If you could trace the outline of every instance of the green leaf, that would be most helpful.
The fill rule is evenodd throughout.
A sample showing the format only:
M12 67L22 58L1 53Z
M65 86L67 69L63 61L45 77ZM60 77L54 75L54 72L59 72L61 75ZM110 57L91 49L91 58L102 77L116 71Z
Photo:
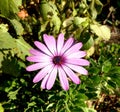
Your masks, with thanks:
M102 68L102 72L107 73L110 71L112 65L110 61L105 61L103 64Z
M90 5L89 8L90 6L90 11L93 19L96 19L97 15L100 14L101 10L102 12L103 4L99 1L101 0L92 0Z
M94 108L82 107L80 108L84 111L82 112L97 112Z
M95 74L97 74L101 71L100 70L98 67L90 67L89 72L89 73L97 75Z
M86 57L88 57L88 58L93 55L95 50L94 46L93 46L87 50L87 54Z
M87 32L85 33L84 33L80 39L81 42L83 42L83 49L87 50L93 46L94 45L94 41L92 37L93 36L89 36L91 35Z
M111 77L112 82L113 80L115 84L116 83L119 88L120 88L120 77L119 79L120 75L120 74L118 75L118 74Z
M40 3L40 9L41 15L44 20L48 20L50 17L57 14L57 12L56 9L58 9L54 7L57 7L52 3L46 2L46 0L42 0Z
M73 24L78 27L82 26L81 25L85 27L89 24L88 18L87 17L81 18L83 17L74 17Z
M116 88L116 85L114 81L110 80L108 80L108 83L111 87Z
M95 88L95 85L98 86L99 82L100 84L101 78L100 76L95 74L96 75L91 77L92 82L93 80L94 86Z
M52 20L51 21L53 25L54 29L53 32L55 33L59 33L60 28L61 26L61 22L60 18L56 15L54 15L53 17L52 15Z
M0 74L2 72L1 69L3 58L3 54L4 53L0 52Z
M21 70L20 72L20 66L17 59L14 57L13 58L9 52L8 54L4 56L1 64L2 64L1 69L3 73L8 74L15 77L21 76L20 75Z
M24 30L21 23L15 19L13 19L9 21L12 23L12 24L15 30L17 35L22 35Z
M17 96L18 92L21 88L20 86L18 89L14 91L10 91L8 94L9 99L12 100L16 100L17 99L16 94Z
M3 33L1 33L0 36L0 49L8 49L15 48L16 47L16 43L14 38L12 38L12 36L7 32Z
M112 74L120 74L120 67L118 66L114 66L116 67L112 67L110 71Z
M33 105L33 108L36 104L36 102L32 101L34 102L30 102L28 103L28 107L32 107Z
M19 69L19 65L21 67L25 67L24 63L20 61L17 62L15 59L16 58L11 59L10 57L8 60L9 55L10 56L14 57L16 55L19 58L24 61L25 61L25 57L29 55L30 55L29 50L31 47L23 38L23 37L18 38L20 39L15 39L11 37L11 35L7 32L5 33L1 33L0 38L0 50L1 48L0 55L0 67L4 73L10 74L16 76L18 76L20 72L19 71L20 67ZM4 53L3 50L6 50ZM11 53L10 55L8 54ZM15 68L17 69L14 69Z
M1 0L0 3L0 10L1 14L2 14L6 17L11 18L15 18L16 14L14 13L17 13L19 10L17 6L14 1L15 0Z
M17 7L22 6L22 0L16 0L18 1L14 0L15 3Z
M106 40L106 41L110 39L111 33L110 34L110 29L105 25L93 24L95 25L92 25L90 26L91 30L100 38L97 38L96 43L96 44L100 43L98 42L102 40Z
M62 25L64 26L62 27L67 27L73 24L73 22L74 18L72 17L70 17L64 20Z
M55 103L51 103L45 108L48 109L54 106Z
M0 104L0 112L4 112L4 109L1 103Z
M59 33L59 32L61 25L61 21L59 17L58 16L58 12L57 8L55 4L51 2L47 2L44 0L42 0L40 5L40 9L41 15L44 21L50 21L51 28L52 26L54 30L53 29L53 33Z
M110 77L113 82L114 80L114 83L118 84L116 85L120 87L120 67L118 66L114 66L116 67L112 67L112 68L109 72L108 77Z
M16 42L17 46L15 50L13 52L18 55L16 56L23 60L25 60L25 57L29 55L30 55L29 51L31 47L23 38L24 37L19 37L19 39L16 39Z
M8 25L6 24L0 24L0 33L4 33L8 31Z
M103 6L102 2L99 0L95 0L95 7L99 15L101 13Z

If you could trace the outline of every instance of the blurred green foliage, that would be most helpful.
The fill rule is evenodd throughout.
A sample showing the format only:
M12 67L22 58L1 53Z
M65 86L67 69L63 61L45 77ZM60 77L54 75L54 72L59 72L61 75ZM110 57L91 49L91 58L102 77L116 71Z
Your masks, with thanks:
M116 17L117 11L120 7L120 2L118 0L112 4L113 2L109 0L104 1L102 0L37 0L20 0L16 2L16 0L0 0L0 97L0 112L4 112L8 111L13 112L89 112L106 111L106 112L111 110L116 112L120 105L120 99L113 103L112 107L105 100L106 96L115 95L114 99L120 97L119 89L120 91L120 53L120 45L113 42L112 44L108 42L111 36L110 28L107 26L110 25L119 27L119 14ZM66 91L61 90L58 78L55 85L52 90L41 90L40 84L35 84L31 83L35 73L29 73L25 71L25 67L29 64L24 58L29 55L29 50L33 45L34 40L38 40L42 41L42 35L45 33L52 35L56 37L60 32L64 33L66 39L70 36L74 37L76 41L83 41L83 49L87 51L87 57L91 64L90 66L86 68L89 72L89 76L80 76L81 80L81 84L77 85L70 83L70 90ZM106 102L108 106L103 106ZM105 12L105 7L108 7L106 11ZM114 15L116 18L113 18ZM104 25L101 23L105 23Z

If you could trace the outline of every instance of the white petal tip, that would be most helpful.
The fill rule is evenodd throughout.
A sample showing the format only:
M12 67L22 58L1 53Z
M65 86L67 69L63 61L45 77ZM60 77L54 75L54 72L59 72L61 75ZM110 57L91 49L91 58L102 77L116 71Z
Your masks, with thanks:
M30 70L28 66L26 69L26 71L31 71L31 68Z
M79 81L73 82L78 85L79 84L81 83L80 79Z
M66 90L65 91L69 90L69 87L67 87L62 89Z
M47 90L49 90L53 87L47 87Z
M88 75L88 72L84 73L82 74L84 75Z
M40 82L38 80L34 79L33 78L33 83L35 83Z

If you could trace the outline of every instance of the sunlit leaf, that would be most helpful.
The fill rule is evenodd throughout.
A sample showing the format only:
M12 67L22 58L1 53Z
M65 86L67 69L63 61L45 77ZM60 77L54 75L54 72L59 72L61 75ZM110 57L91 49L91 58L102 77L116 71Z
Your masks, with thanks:
M4 109L1 103L0 104L0 112L4 112Z
M83 49L87 50L93 46L94 45L94 41L92 36L87 32L86 32L80 37L80 41L83 42Z
M102 66L102 72L108 73L110 70L112 65L110 61L105 61Z
M18 98L15 96L19 93L18 92L21 88L22 87L18 88L18 89L14 91L10 91L8 94L8 96L10 100L14 100Z
M36 105L36 102L32 101L34 102L29 102L28 105L28 107L31 107Z
M92 0L90 6L89 5L91 13L93 19L96 19L97 15L100 14L101 10L102 12L103 5L100 0Z
M98 39L96 43L99 43L100 40L106 40L106 41L110 39L111 36L110 29L105 25L93 24L95 25L91 25L91 28L94 33L98 36ZM98 42L98 40L99 40L99 41Z
M73 21L73 24L78 27L80 27L82 24L85 28L87 26L89 22L88 23L88 18L87 17L81 18L83 17L75 17Z
M60 19L57 15L53 15L55 16L52 16L52 20L51 21L53 25L54 29L53 33L54 32L55 33L59 33L60 28L61 24L61 20Z
M40 8L41 16L42 16L44 20L49 20L47 19L52 18L50 17L57 14L56 10L55 6L56 7L53 3L49 4L51 3L44 1L46 0L42 0L40 3ZM53 8L53 6L54 6L54 7Z
M0 36L0 49L6 49L15 48L16 47L16 43L14 38L12 38L12 36L7 32L3 33L1 33Z
M74 18L72 17L65 19L63 23L63 27L65 27L70 26L73 22Z
M95 47L93 46L86 51L87 53L86 57L89 57L93 55L95 51Z
M8 25L6 24L0 24L0 33L4 33L8 31Z
M51 2L47 2L43 0L42 2L41 0L40 9L41 15L44 21L50 21L51 28L52 26L54 30L53 29L53 33L58 33L60 29L61 23L61 21L59 17L58 16L58 12L57 8L55 4Z
M83 45L83 49L88 50L89 49L93 46L94 42L92 37L90 37L87 42ZM92 55L92 52L91 53Z
M84 111L82 112L97 112L94 108L82 107L80 108Z
M14 51L17 55L17 56L23 60L25 60L25 57L29 55L30 55L29 51L31 47L22 37L19 37L19 39L16 39L16 42L17 46L15 50Z
M16 0L18 1L15 0L14 1L17 7L18 5L18 7L21 6L22 6L22 0Z
M2 14L6 17L11 18L15 18L16 15L14 14L17 13L19 10L14 1L15 0L1 0L0 3L0 10L1 14Z
M9 21L12 23L12 24L15 30L17 35L22 35L24 30L21 23L15 19L13 19Z

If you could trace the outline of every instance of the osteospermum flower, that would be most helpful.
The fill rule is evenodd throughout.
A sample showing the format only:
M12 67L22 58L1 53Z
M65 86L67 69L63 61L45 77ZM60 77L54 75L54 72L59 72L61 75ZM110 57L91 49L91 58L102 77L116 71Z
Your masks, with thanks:
M74 43L74 39L71 37L67 40L64 43L64 36L61 32L61 34L59 34L57 41L53 36L49 36L46 34L43 35L44 44L38 41L33 42L38 49L31 49L30 52L33 55L27 57L27 60L31 62L35 62L35 64L33 64L27 67L26 69L27 71L31 71L40 70L36 75L33 80L34 83L36 83L42 80L41 84L41 88L45 89L49 89L48 90L52 88L58 73L58 76L62 87L64 90L68 90L69 88L68 77L76 84L80 84L80 80L76 73L78 73L86 75L88 74L88 71L84 68L81 66L85 66L89 65L89 61L82 59L86 54L86 52L80 50L82 46L82 44L81 42L77 43Z

